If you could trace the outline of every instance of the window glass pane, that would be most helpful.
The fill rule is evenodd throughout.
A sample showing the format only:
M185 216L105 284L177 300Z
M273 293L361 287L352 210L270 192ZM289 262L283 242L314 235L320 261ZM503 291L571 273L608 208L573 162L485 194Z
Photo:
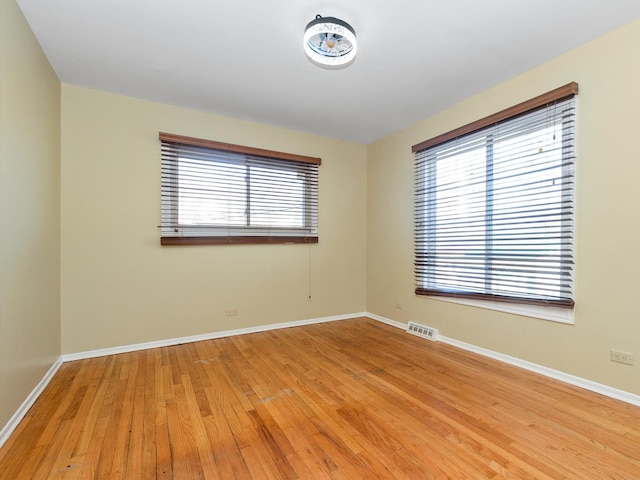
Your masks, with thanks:
M461 287L473 288L470 280L478 277L484 266L485 212L486 178L484 148L465 149L460 155L451 155L436 161L436 186L433 230L434 234L428 241L435 254L435 264L433 268L433 281L429 277L426 283L432 283L435 287L447 290Z
M250 166L250 193L249 197L250 209L250 225L255 226L265 226L295 228L303 228L305 224L304 210L305 198L305 186L304 175L294 168L269 168ZM274 184L278 185L279 195L274 198L273 193Z
M479 298L569 307L573 305L573 209L575 148L574 143L575 100L570 98L525 113L516 117L428 147L416 153L416 293L421 294Z
M240 164L226 163L214 163L208 160L188 159L179 158L178 175L178 224L186 225L242 226L246 224L246 195L245 166Z
M161 244L167 245L243 243L317 243L318 179L319 158L270 151L161 133ZM181 143L182 138L192 143ZM209 149L208 144L216 145Z
M562 232L562 137L552 125L530 130L515 137L510 137L494 142L495 161L494 166L493 226L494 230L491 289L496 293L530 294L544 296L560 296L560 253L559 243Z

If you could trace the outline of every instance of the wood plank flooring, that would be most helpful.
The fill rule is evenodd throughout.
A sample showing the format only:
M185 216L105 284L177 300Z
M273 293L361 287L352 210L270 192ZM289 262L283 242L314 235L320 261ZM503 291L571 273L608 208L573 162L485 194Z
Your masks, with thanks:
M213 340L65 363L0 452L0 479L110 479L350 479L640 479L640 408L632 406L443 344L424 340L369 319L362 318Z

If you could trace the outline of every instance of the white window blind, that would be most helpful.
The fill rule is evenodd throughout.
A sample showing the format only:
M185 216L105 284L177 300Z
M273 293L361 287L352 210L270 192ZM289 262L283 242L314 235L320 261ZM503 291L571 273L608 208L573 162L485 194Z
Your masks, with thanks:
M236 243L314 243L318 241L317 224L318 196L318 167L321 159L161 133L162 192L161 211L161 241L162 245Z
M570 85L500 113L476 124L414 146L416 175L415 244L416 294L537 304L569 308L573 307L574 229L575 98L577 84Z

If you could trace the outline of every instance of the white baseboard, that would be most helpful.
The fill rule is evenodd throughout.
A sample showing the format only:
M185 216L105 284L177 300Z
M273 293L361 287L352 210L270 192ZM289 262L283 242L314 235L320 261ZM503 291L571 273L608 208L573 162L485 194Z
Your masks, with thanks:
M41 394L49 383L63 362L60 356L49 369L40 381L24 401L7 423L2 428L0 431L0 447L2 447Z
M374 314L370 313L366 313L366 316L370 318L394 327L401 329L406 329L407 325L403 323L393 320Z
M65 362L84 359L161 347L244 334L255 333L278 329L363 317L367 316L367 312L349 314L317 318L252 327L170 339L96 350L62 355L57 360L4 427L0 431L0 448L5 443L48 384L61 365Z
M251 327L210 333L155 341L108 348L62 355L62 361L65 362L123 353L194 342L239 335L262 332L272 330L313 324L350 319L369 315L365 312L349 314L317 318Z
M56 360L49 370L8 422L0 431L0 448L4 444L53 377L61 365L65 362L167 346L244 334L255 333L278 329L363 317L367 317L388 325L401 329L406 329L406 324L367 312L355 313L259 326L163 340L63 355ZM640 395L631 393L523 360L440 335L438 340L450 345L510 364L576 386L616 399L635 405L640 407Z
M462 349L512 365L558 380L568 384L583 388L633 405L640 406L640 395L635 394L618 389L570 374L556 370L514 357L470 344L451 338L440 335L439 341ZM373 319L398 328L406 329L406 324L382 317L378 315L367 313L366 316Z

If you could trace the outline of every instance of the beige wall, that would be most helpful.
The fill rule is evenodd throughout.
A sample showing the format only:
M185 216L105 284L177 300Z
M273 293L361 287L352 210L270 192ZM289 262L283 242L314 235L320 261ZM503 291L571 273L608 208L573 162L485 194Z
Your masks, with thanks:
M640 107L640 21L616 31L367 147L315 136L66 85L61 87L13 0L2 0L0 15L0 381L0 427L4 425L62 351L68 353L275 323L367 311L403 322L414 320L437 327L444 335L639 394L640 321L632 303L639 286L640 256L634 252L640 242L635 187L640 170L640 156L634 148ZM580 83L576 296L576 323L572 326L415 297L413 293L413 144L571 81ZM320 244L312 245L166 247L159 246L159 157L158 130L323 158L320 170ZM636 353L636 367L610 363L611 347ZM224 317L225 308L238 307L238 317Z
M366 147L335 140L86 89L62 85L62 351L69 353L269 324L361 312L365 310L366 192ZM240 245L160 247L158 226L160 219L160 131L323 158L319 176L319 243L315 245ZM236 306L240 314L236 317L224 317L224 310Z
M370 312L402 322L412 320L439 328L443 335L631 392L640 394L640 316L636 305L640 284L640 255L638 249L640 238L638 183L640 176L640 151L637 147L640 105L640 21L636 22L593 41L517 77L498 85L389 137L370 145L368 149L368 204L367 307ZM416 297L413 293L413 168L412 145L572 81L579 82L578 115L576 308L574 326ZM635 367L612 363L609 358L610 347L635 353ZM401 302L403 309L396 309L395 302Z
M59 302L60 282L59 271L60 249L59 237L60 83L47 61L14 0L1 0L0 5L0 428L2 428L60 355L60 313Z

